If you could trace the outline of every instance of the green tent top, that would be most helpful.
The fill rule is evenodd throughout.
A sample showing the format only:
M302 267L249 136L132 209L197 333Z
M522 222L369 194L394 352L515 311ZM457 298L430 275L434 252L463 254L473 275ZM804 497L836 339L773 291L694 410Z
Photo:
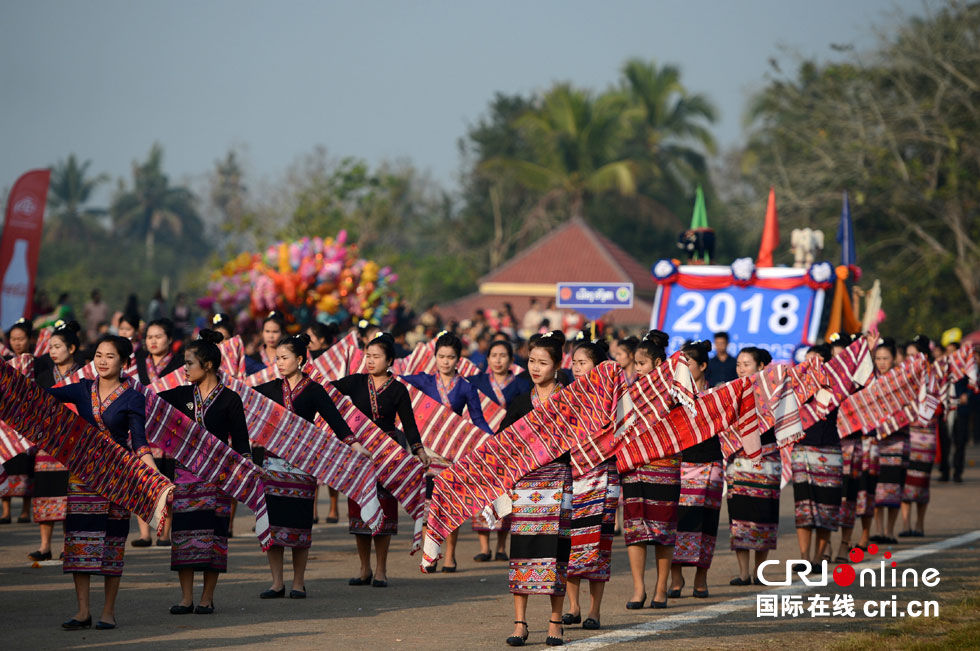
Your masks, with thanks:
M708 228L708 224L704 197L701 185L699 184L696 190L696 198L690 227L691 229Z

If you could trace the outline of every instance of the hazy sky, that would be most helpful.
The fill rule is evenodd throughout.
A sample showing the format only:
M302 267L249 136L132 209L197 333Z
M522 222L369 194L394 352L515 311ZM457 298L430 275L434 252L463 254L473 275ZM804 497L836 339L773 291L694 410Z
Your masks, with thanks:
M231 146L245 147L249 173L275 178L299 155L322 143L332 156L355 155L372 161L405 157L446 185L454 182L459 163L457 140L484 111L495 92L531 92L560 80L598 89L613 83L624 60L634 56L679 64L688 89L708 95L721 111L715 134L722 146L737 143L746 97L763 84L770 56L794 65L779 49L782 44L808 55L831 56L830 43L848 43L864 49L875 43L870 25L889 25L898 11L923 12L922 0L706 0L469 2L464 0L442 1L261 2L226 0L188 2L0 0L0 188L8 188L23 170L50 165L72 152L92 162L92 171L128 176L131 161L144 158L154 140L165 146L165 166L173 179L188 179L206 173Z

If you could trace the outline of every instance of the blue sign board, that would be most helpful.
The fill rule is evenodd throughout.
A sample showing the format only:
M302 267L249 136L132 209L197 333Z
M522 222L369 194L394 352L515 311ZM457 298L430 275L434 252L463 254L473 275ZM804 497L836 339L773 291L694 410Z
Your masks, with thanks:
M556 294L556 307L574 310L591 319L596 319L612 309L628 309L633 307L633 283L558 283Z

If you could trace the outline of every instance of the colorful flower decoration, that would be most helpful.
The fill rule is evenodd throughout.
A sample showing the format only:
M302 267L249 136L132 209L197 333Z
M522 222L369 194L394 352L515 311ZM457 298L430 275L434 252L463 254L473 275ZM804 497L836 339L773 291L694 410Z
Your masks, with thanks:
M754 277L756 268L755 263L751 257L743 257L735 260L731 265L732 276L736 285L744 287L751 285Z
M829 289L833 282L835 271L833 266L828 262L821 262L811 265L807 273L807 283L811 288L818 289Z
M398 279L389 267L381 268L376 262L359 258L356 245L347 244L347 232L341 231L336 238L305 237L299 240L278 242L261 253L243 253L229 261L213 274L205 297L197 301L201 307L256 318L273 310L282 311L289 323L307 323L316 320L324 322L341 322L350 319L366 318L380 323L399 300L392 286Z
M661 285L671 284L677 281L678 277L678 266L676 262L670 259L661 259L653 264L651 269L655 282Z

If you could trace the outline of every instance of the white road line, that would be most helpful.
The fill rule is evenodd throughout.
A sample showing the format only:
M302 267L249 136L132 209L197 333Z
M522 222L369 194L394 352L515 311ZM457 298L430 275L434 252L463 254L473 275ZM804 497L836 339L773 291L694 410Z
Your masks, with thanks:
M749 596L736 598L709 606L643 623L629 628L612 631L566 644L582 650L599 649L611 645L629 642L707 620L714 619L740 609L756 605L756 593ZM893 552L892 561L906 561L929 555L978 540L980 536L980 529L965 534L906 550ZM800 581L788 586L764 589L766 594L795 593L808 592L814 588L806 586ZM855 569L872 566L877 563L865 562L858 565L854 565Z

